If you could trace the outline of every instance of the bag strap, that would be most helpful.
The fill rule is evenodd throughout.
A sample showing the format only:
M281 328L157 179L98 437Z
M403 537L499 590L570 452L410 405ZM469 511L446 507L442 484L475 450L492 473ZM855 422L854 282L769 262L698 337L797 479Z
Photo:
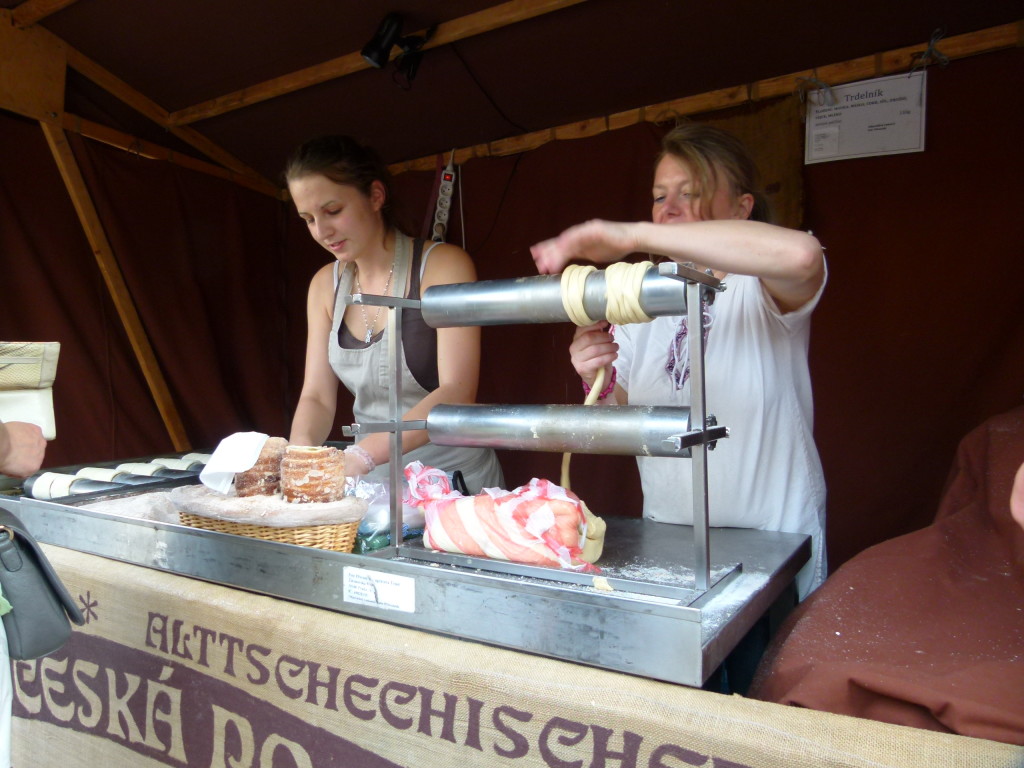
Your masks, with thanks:
M33 552L41 569L54 592L59 598L70 620L81 627L85 622L85 617L50 563L38 543L23 525L19 518L0 505L0 537L6 531L12 537L16 536L19 543L28 546Z

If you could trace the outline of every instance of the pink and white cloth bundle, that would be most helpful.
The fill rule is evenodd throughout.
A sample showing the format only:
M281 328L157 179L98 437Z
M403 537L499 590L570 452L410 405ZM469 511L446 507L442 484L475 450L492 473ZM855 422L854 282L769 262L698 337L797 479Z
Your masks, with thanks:
M571 492L547 480L534 478L528 484L513 491L489 488L474 496L465 496L452 489L448 477L442 470L424 465L417 461L404 468L408 486L405 504L423 509L425 520L424 545L432 550L530 564L594 571L596 567L581 559L587 524L581 501Z

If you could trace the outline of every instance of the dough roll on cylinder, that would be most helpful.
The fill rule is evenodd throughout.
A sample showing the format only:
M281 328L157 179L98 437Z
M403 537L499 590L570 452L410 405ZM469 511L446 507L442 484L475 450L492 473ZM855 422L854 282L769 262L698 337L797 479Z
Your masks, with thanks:
M432 286L424 291L421 302L421 310L424 321L433 328L514 324L531 324L569 322L570 318L563 305L560 275L543 275L522 278L439 285ZM686 308L686 282L660 274L657 268L650 268L643 279L638 304L649 317L684 313ZM605 270L597 270L587 276L582 296L582 305L587 315L596 321L606 319L608 295Z
M114 468L104 467L83 467L76 472L76 476L99 481L133 485L159 482L165 479L160 477L134 474Z
M673 438L690 432L690 408L663 406L627 406L595 408L578 405L438 405L431 410L427 419L427 433L432 444L575 453L680 457L685 455Z
M113 482L106 482L64 473L48 472L40 472L26 479L22 485L25 493L35 499L46 500L62 498L67 496L102 491L112 491L124 488L124 484Z

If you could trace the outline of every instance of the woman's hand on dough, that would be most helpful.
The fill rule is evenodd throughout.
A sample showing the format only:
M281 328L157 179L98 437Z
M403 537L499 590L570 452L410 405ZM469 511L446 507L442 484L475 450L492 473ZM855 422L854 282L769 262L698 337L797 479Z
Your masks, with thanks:
M540 274L555 274L561 272L570 261L582 260L600 264L614 262L635 251L636 244L629 224L596 220L592 220L569 228L556 237L531 246L531 253Z

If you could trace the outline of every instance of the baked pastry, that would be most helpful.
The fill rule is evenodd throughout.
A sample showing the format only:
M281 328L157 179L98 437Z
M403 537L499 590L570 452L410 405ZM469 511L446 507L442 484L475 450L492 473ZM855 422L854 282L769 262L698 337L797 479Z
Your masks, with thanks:
M333 446L302 446L288 445L281 463L281 492L286 501L296 503L320 503L337 501L343 498L345 493L345 469L343 452Z
M265 443L257 460L253 467L248 470L235 474L235 487L237 495L241 497L250 496L270 496L280 492L281 488L281 464L285 449L289 445L284 437L269 437Z

